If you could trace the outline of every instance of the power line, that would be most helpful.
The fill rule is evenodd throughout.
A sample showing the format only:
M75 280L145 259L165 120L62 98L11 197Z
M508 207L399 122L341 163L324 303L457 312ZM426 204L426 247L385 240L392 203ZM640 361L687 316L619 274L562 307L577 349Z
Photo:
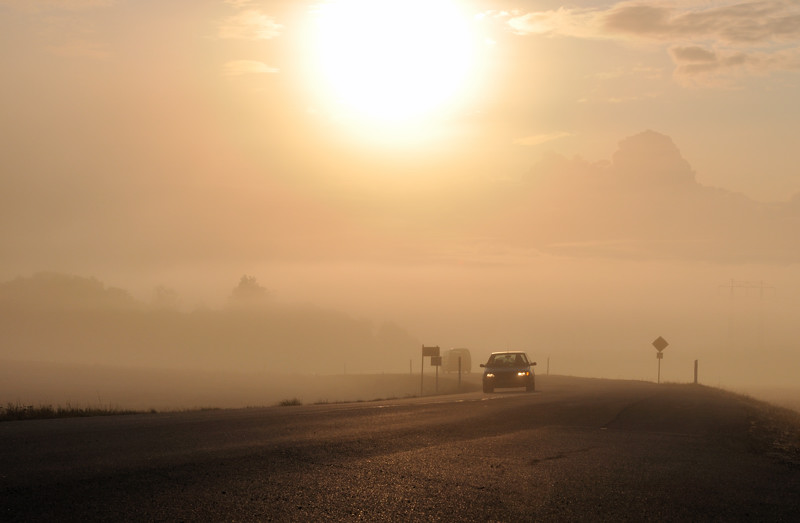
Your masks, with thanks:
M763 280L757 282L731 279L728 284L719 286L721 289L726 287L730 289L730 295L732 300L734 298L736 289L745 289L745 295L749 296L749 289L758 289L760 299L763 299L765 290L770 289L774 289L774 287L766 284Z

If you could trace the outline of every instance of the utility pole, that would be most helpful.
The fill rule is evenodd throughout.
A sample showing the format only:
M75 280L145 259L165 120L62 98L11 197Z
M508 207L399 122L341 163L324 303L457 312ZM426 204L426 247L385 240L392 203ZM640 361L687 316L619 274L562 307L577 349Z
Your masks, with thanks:
M458 359L458 389L459 393L461 391L462 379L462 358L459 354Z

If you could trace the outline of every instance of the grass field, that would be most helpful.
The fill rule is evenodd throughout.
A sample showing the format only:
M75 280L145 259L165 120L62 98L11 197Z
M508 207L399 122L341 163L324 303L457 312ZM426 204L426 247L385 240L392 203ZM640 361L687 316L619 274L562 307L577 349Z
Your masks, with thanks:
M264 372L244 373L112 367L0 360L0 421L52 417L114 415L140 412L192 410L325 403L368 401L382 399L459 392L457 376L441 373L436 381L434 371L427 367L423 381L418 373L386 374L291 375ZM786 388L742 388L732 390L800 413L800 389ZM480 391L480 373L473 372L463 376L460 391Z

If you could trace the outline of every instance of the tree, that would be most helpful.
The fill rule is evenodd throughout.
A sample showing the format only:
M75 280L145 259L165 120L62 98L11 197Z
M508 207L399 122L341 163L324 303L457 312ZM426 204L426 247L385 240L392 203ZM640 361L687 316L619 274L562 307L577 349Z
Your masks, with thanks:
M264 287L258 283L257 279L253 276L243 275L240 280L238 285L234 288L229 299L229 304L236 306L253 306L262 305L266 303L270 296L270 292Z
M21 307L74 310L79 309L135 309L141 306L126 290L115 287L108 287L94 277L89 278L53 272L41 272L29 277L20 277L8 282L0 283L0 305L10 305L16 307Z
M154 290L153 294L152 305L155 308L161 310L166 310L177 311L180 307L180 298L177 292L173 289L159 284Z

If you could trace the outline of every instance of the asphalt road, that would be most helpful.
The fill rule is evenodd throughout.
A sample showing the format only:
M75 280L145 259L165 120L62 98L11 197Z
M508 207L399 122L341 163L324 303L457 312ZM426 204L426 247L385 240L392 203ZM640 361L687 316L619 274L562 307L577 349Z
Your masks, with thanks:
M0 521L436 521L642 521L647 520L800 521L800 428L789 414L706 387L539 376L535 393L514 392L478 393L375 402L0 423Z

